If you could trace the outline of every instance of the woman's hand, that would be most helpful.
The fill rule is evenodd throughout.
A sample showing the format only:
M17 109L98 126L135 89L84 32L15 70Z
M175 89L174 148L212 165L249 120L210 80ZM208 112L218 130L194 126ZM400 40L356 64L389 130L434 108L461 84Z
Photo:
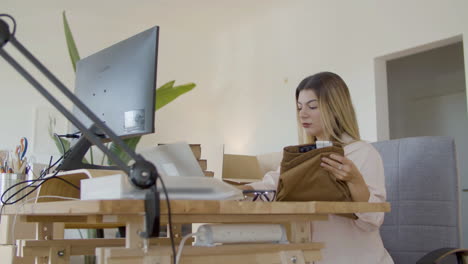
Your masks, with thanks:
M353 162L345 157L337 154L332 154L328 157L323 157L322 159L321 166L325 169L333 174L337 179L342 180L346 182L350 190L353 201L366 202L369 200L370 194L369 190L362 175L357 168Z
M345 157L337 154L332 154L327 157L322 158L321 166L328 171L335 175L335 177L341 180L355 184L358 183L363 182L363 178L361 174L353 162Z

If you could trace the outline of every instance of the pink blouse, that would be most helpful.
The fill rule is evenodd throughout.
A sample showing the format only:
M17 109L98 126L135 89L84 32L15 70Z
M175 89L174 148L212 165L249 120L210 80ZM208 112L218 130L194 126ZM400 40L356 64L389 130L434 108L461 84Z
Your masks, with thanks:
M321 250L323 259L315 263L322 264L358 263L361 264L387 264L394 263L384 246L380 234L379 229L383 222L384 218L384 213L357 213L358 219L356 220L335 215L329 215L329 221L316 221L312 222L312 240L315 242L321 242L325 243L325 248ZM363 176L366 183L369 189L370 195L369 202L385 202L386 198L385 183L383 164L380 155L372 145L363 141L358 141L347 145L344 148L345 155L348 159L352 160ZM280 175L279 170L266 173L261 182L257 182L249 184L255 189L276 189Z

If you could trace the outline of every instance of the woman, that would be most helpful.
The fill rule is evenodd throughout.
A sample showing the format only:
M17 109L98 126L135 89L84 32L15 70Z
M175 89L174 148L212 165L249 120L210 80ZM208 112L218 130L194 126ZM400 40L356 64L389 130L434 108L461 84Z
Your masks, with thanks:
M338 75L328 72L322 72L306 78L299 85L296 90L296 97L298 121L302 128L299 133L301 144L312 143L318 140L340 142L344 147L344 156L333 154L322 159L321 167L347 183L354 201L369 202L385 202L386 197L384 173L382 161L380 155L370 144L360 140L360 136L354 109L351 100L348 88L345 83ZM316 263L335 263L385 264L394 262L383 245L379 230L384 218L384 213L357 213L358 219L356 220L335 215L330 215L328 221L316 221L312 223L313 241L324 242L326 246L322 251L323 260ZM263 181L248 185L243 189L276 189L279 177L279 171L266 173Z

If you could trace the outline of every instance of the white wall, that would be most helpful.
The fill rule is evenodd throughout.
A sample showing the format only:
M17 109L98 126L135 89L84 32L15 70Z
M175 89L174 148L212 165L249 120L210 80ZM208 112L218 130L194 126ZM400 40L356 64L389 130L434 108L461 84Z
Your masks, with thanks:
M295 137L295 131L289 126L293 124L294 112L292 98L293 92L298 82L307 75L318 71L329 70L335 71L344 77L350 87L356 108L363 138L370 140L377 140L374 83L374 58L390 53L436 40L459 34L466 29L466 23L461 23L462 14L457 10L466 10L466 6L457 6L454 1L444 5L438 1L389 2L377 4L373 1L346 2L342 1L323 2L311 1L290 1L286 4L273 6L260 16L244 18L237 27L228 29L226 43L235 43L239 36L243 38L242 43L237 44L236 51L247 56L240 58L249 62L242 61L233 66L237 83L248 83L257 103L248 104L244 97L230 104L243 106L246 113L260 113L254 120L261 120L262 124L252 131L250 127L244 128L250 132L243 136L247 139L252 137L258 141L269 141L267 146L258 145L247 149L237 150L233 144L228 144L228 149L241 152L270 151L290 143ZM239 129L248 122L230 122L224 135L236 135L229 128ZM262 103L270 101L269 96L276 98L284 97L288 101L269 107ZM228 108L226 116L233 116L234 120L245 118L246 114ZM230 52L230 46L224 45L225 53ZM274 138L266 135L271 135L271 131L275 131ZM230 137L232 141L238 138ZM235 87L230 90L243 88ZM289 82L284 84L286 78ZM275 134L287 136L282 137Z
M377 122L375 93L374 58L468 32L468 2L463 0L363 1L260 0L216 1L167 0L151 1L66 1L52 0L34 1L2 0L2 11L14 15L19 22L18 37L28 47L69 86L73 86L73 73L70 66L63 37L60 14L62 10L66 10L82 56L89 54L156 24L161 25L161 44L159 66L159 84L175 78L178 82L195 82L199 85L194 91L182 97L157 113L157 134L144 137L143 144L183 140L203 144L203 156L208 159L208 167L219 174L221 165L221 145L225 144L226 152L252 154L281 150L283 146L297 143L295 120L294 90L301 79L318 71L329 70L339 73L349 85L356 109L363 139L377 140ZM31 136L33 132L33 112L36 106L47 105L37 93L24 97L33 90L4 63L0 63L0 74L2 81L2 98L6 92L9 98L0 108L3 122L12 123L1 131L0 148L10 147L22 135ZM19 100L26 100L26 107L18 107Z
M212 77L214 57L210 55L215 43L214 38L217 24L211 24L210 20L216 20L217 13L210 14L209 9L202 12L196 7L190 7L190 2L184 2L185 7L172 1L140 1L136 4L125 1L77 1L2 1L2 12L13 14L18 23L17 38L72 90L74 86L74 75L69 59L64 38L61 12L65 9L82 58L97 51L155 25L161 25L160 37L158 79L158 86L175 79L177 84L195 82L198 87L193 91L177 100L177 103L169 104L157 113L156 135L147 136L142 140L141 147L167 142L185 140L191 143L203 143L203 155L211 161L213 156L219 156L222 150L222 140L214 119L214 97L210 96L213 92ZM0 104L3 122L13 124L1 130L0 149L6 148L13 149L20 136L34 138L36 110L51 106L8 65L3 60L0 64L1 79L5 81L1 86L4 103ZM39 160L48 161L48 155L39 149L33 149ZM52 142L45 136L51 146L47 149L56 150ZM14 54L12 47L6 46L7 50Z

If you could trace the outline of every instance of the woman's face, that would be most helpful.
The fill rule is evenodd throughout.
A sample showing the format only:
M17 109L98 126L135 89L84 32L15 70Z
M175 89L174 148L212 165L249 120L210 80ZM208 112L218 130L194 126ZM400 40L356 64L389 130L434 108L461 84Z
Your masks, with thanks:
M320 109L318 107L318 99L314 91L309 89L300 91L298 98L297 104L297 108L299 116L300 121L302 126L308 135L315 136L319 140L325 140L323 133L323 127L320 113Z

